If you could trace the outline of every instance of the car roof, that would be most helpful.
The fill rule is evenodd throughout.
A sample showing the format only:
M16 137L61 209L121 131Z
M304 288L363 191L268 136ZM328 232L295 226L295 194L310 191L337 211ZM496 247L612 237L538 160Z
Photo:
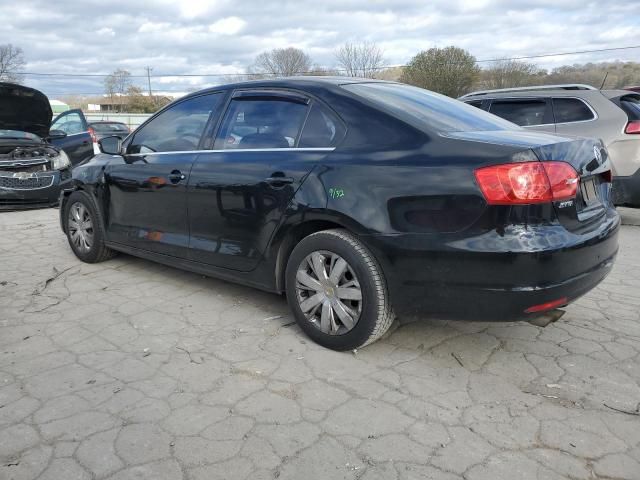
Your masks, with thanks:
M189 96L210 92L240 88L293 88L316 87L329 87L334 88L343 85L361 83L386 83L391 84L398 83L383 80L364 78L340 76L293 76L291 77L286 77L267 79L258 79L232 83L219 85L211 87L189 94Z
M87 123L92 124L119 124L127 126L126 125L126 123L118 121L105 120L102 120L98 121L91 121Z
M501 92L493 92L474 94L470 94L460 99L464 101L500 98L543 98L551 96L556 97L591 98L599 95L603 95L610 98L627 94L633 94L633 92L622 90L577 90L555 89L548 89L544 90L509 91Z

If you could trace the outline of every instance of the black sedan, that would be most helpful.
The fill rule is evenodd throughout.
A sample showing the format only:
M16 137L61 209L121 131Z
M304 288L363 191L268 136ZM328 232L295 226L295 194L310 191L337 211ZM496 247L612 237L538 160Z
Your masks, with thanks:
M611 202L611 170L606 148L597 140L573 139L531 132L463 103L420 89L396 83L355 79L306 77L297 79L269 80L217 87L188 95L158 112L123 142L114 137L101 140L103 153L73 171L73 187L62 193L61 224L76 255L85 262L105 261L118 251L274 292L284 293L301 328L320 345L339 350L358 348L376 340L390 327L395 315L434 314L447 317L498 320L535 319L569 303L592 289L610 272L618 247L619 218Z
M129 127L125 123L114 121L93 121L88 124L88 129L93 140L96 142L108 136L116 136L124 140L130 133Z

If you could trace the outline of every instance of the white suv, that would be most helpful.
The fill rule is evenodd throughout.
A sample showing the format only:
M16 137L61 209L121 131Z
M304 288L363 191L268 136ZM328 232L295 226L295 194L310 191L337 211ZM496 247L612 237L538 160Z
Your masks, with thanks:
M494 114L526 128L565 135L600 138L608 149L612 161L614 176L614 200L616 204L640 207L640 93L624 90L600 90L588 85L571 84L478 91L465 95L458 99Z

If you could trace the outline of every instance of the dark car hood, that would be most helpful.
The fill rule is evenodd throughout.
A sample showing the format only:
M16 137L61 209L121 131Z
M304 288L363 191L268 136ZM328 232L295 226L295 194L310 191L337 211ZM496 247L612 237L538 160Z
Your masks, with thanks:
M52 110L48 98L40 91L24 86L8 83L0 82L0 129L18 130L35 134L41 137L46 137L49 133L49 129L52 118Z

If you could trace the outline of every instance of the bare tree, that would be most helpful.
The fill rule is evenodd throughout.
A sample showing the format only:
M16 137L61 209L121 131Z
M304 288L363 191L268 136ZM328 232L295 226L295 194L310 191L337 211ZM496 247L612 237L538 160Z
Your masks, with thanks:
M534 85L539 82L539 74L540 70L534 64L512 60L503 60L495 63L490 67L481 71L481 82L483 87L495 89Z
M118 107L117 110L121 112L126 101L125 96L132 84L130 71L122 69L118 69L111 74L104 78L104 82L105 92L113 103L117 103ZM114 102L114 98L118 98L119 102Z
M465 50L454 46L443 48L432 48L417 54L404 69L401 78L402 82L428 89L456 98L469 91L479 75L480 70L476 63L475 57Z
M257 73L262 73L275 76L291 76L308 72L312 66L312 60L303 50L292 47L281 49L274 49L270 51L262 53L256 57L251 71Z
M19 47L15 47L10 43L8 44L0 45L0 81L4 81L16 83L20 83L24 77L19 72L25 64L23 50Z
M355 77L374 78L376 74L382 68L384 61L383 52L374 42L365 42L358 43L346 43L335 52L335 57L339 65L347 76Z

